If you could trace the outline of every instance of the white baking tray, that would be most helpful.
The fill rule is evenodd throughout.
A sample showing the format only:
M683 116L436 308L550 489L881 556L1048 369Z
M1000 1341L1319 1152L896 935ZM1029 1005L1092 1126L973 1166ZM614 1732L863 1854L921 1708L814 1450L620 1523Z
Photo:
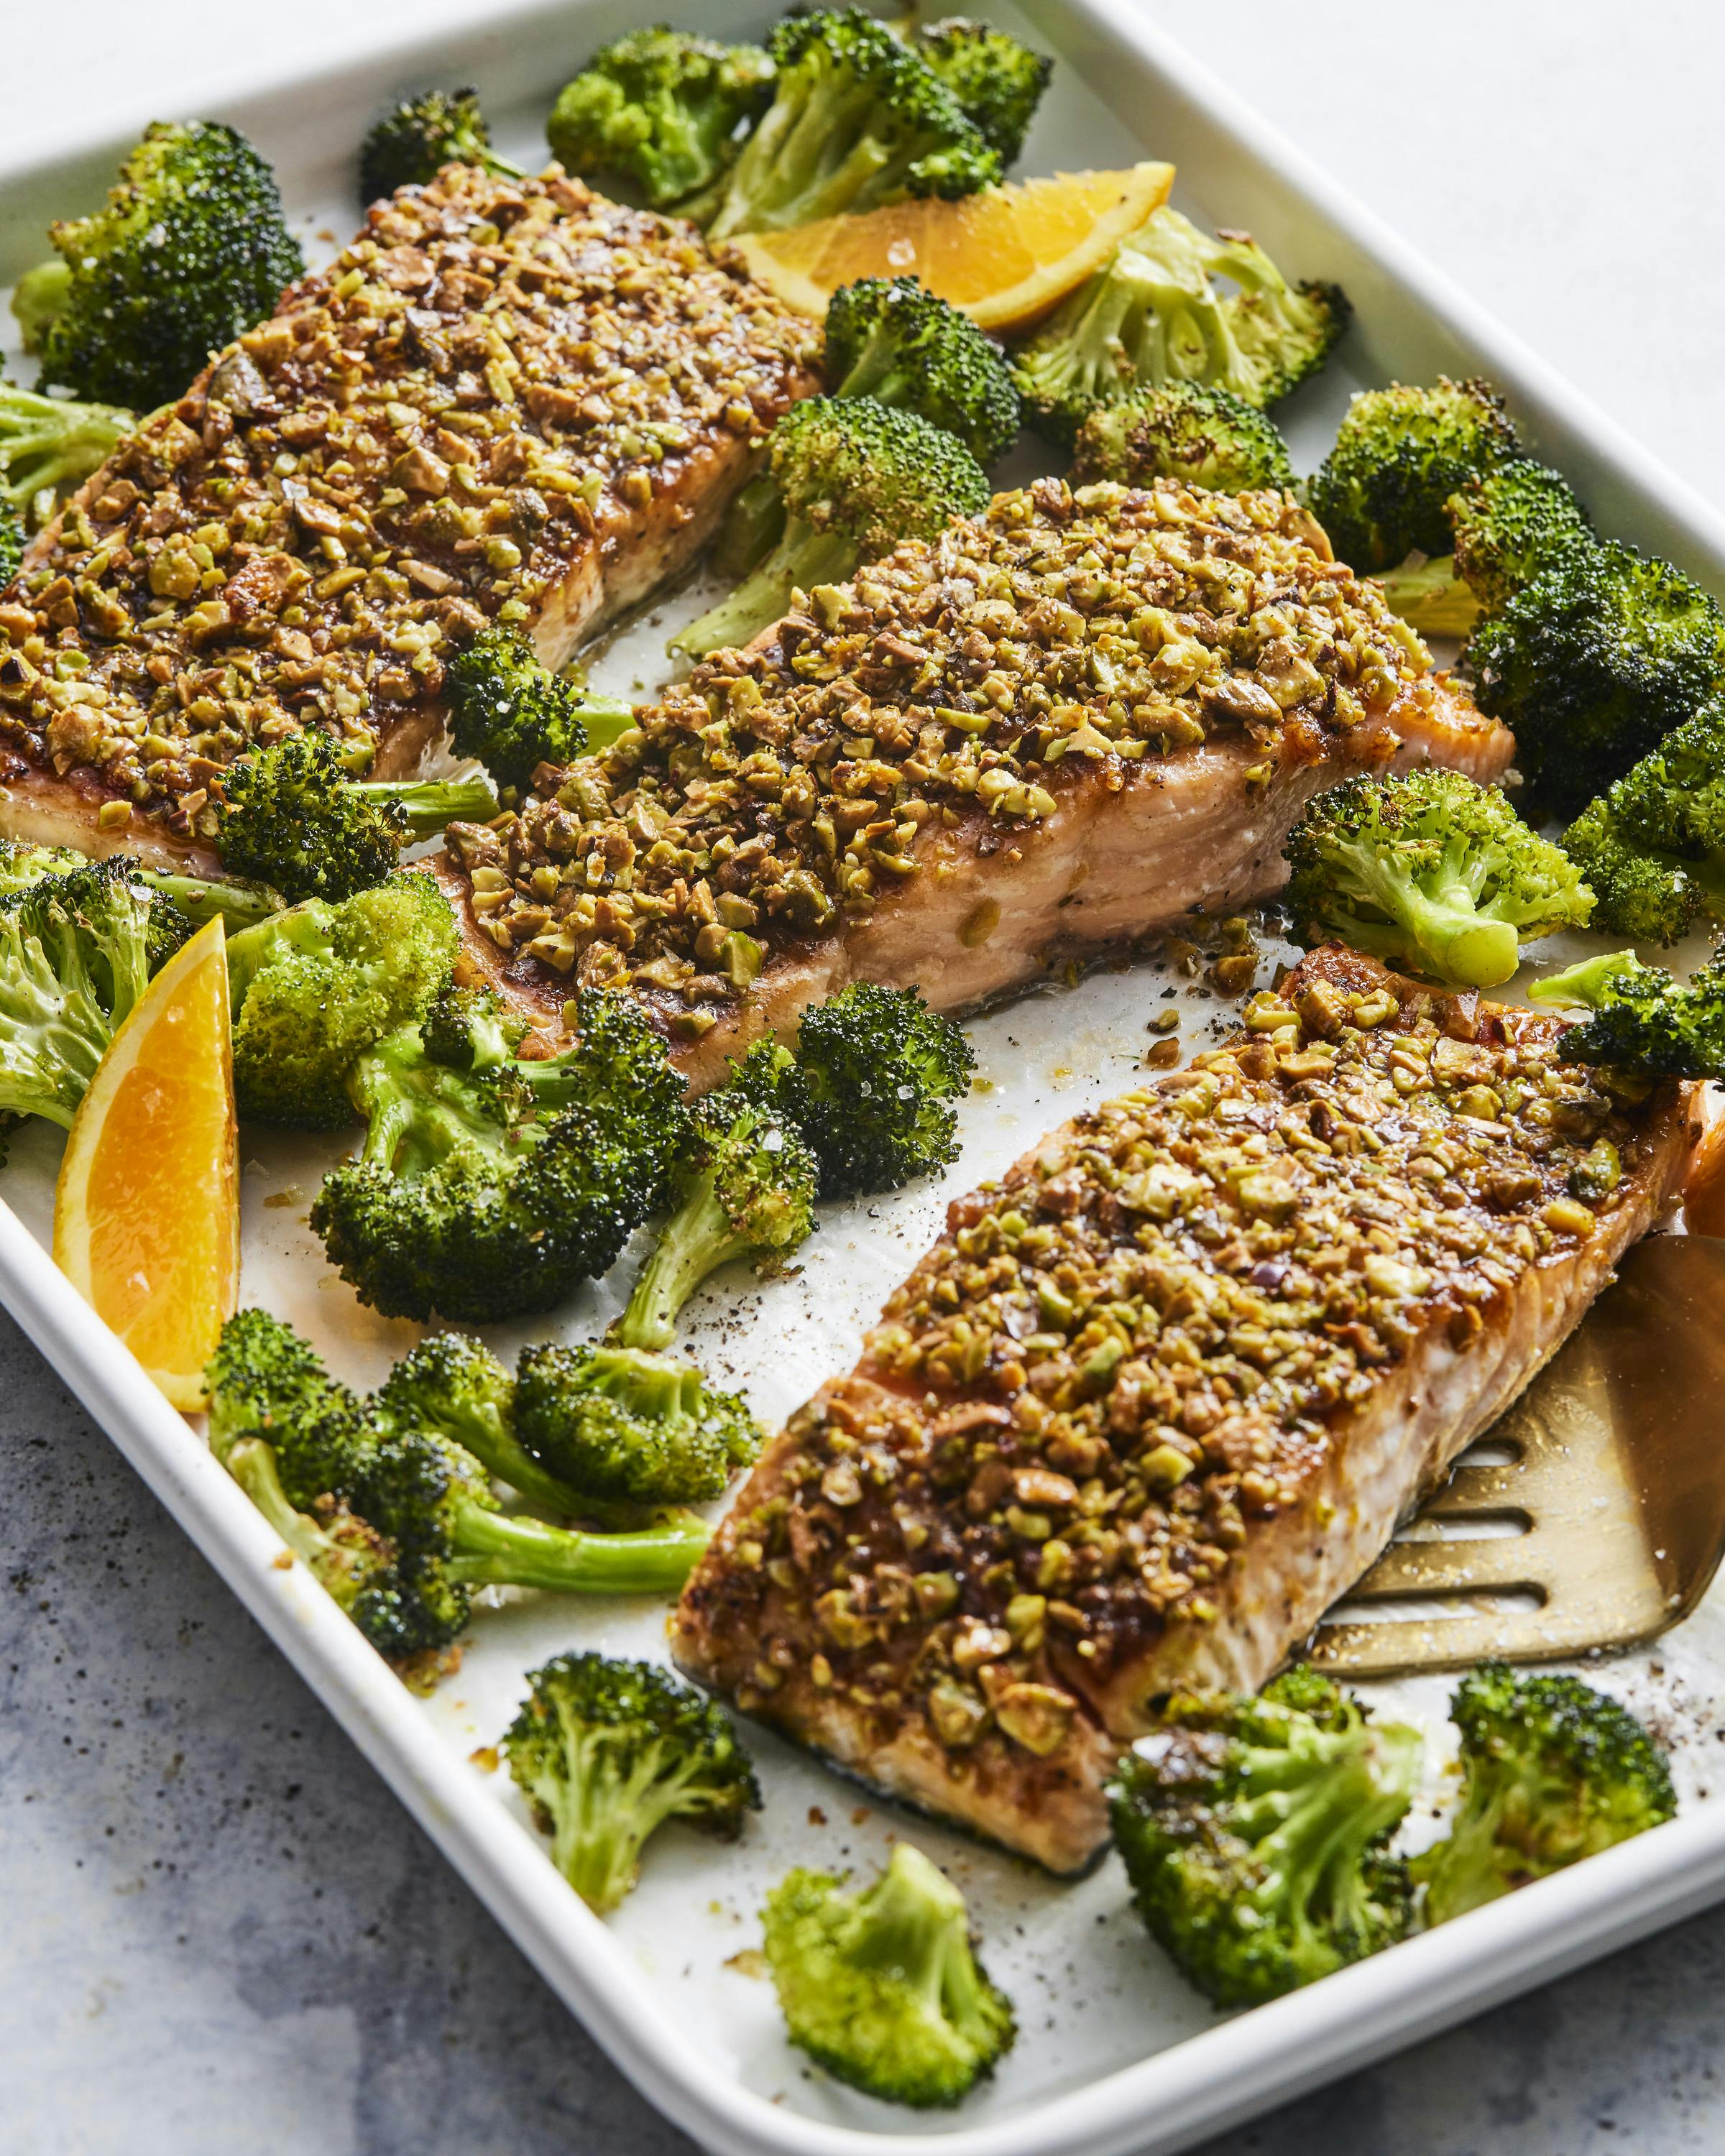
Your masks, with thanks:
M52 1265L45 1252L57 1143L39 1124L17 1140L0 1209L0 1297L525 1951L639 2088L699 2141L726 2156L861 2156L889 2143L905 2156L1092 2156L1173 2151L1725 1896L1725 1804L1709 1797L1710 1755L1725 1718L1725 1594L1648 1654L1615 1658L1592 1674L1652 1721L1671 1747L1685 1809L1675 1824L1286 1999L1230 2020L1213 2015L1176 1978L1132 1915L1117 1861L1073 1886L878 1804L774 1738L754 1736L768 1810L733 1849L669 1830L650 1848L642 1886L608 1924L596 1921L557 1875L504 1774L471 1758L500 1736L537 1660L570 1645L661 1655L663 1610L639 1604L498 1597L472 1628L464 1667L428 1702L410 1696L300 1568L277 1569L278 1543L234 1484ZM1281 413L1302 467L1317 461L1350 390L1367 382L1479 370L1503 386L1529 439L1570 475L1605 529L1668 555L1725 591L1725 521L1410 253L1121 0L1031 0L1026 16L983 10L1034 35L1060 62L1022 168L1031 172L1163 156L1180 168L1176 199L1208 223L1250 227L1291 273L1337 278L1357 303L1358 324L1326 377ZM1147 1020L1173 1003L1191 1050L1228 1014L1180 974L1145 964L1039 994L973 1027L985 1081L966 1109L964 1157L945 1184L828 1214L798 1276L761 1286L740 1270L693 1309L689 1345L774 1418L849 1362L885 1291L933 1236L947 1197L1005 1166L1040 1130L1120 1089L1142 1065ZM910 1833L960 1880L1023 2031L999 2076L951 2117L917 2118L837 2088L787 2046L770 1989L751 1969L762 1892L793 1861L873 1869L896 1833ZM531 159L551 95L596 44L642 13L606 0L559 0L493 16L483 29L411 48L372 49L273 86L243 80L193 116L231 119L275 158L290 209L315 258L354 227L351 166L357 141L385 97L433 83L478 82L504 150ZM246 1134L243 1291L304 1327L344 1377L371 1383L416 1332L366 1312L327 1268L304 1222L311 1191L341 1145L290 1134ZM0 285L38 258L46 219L86 206L151 111L26 168L0 160ZM701 603L693 592L606 653L596 677L611 688L652 685L668 621ZM587 1336L621 1300L614 1279L552 1320L488 1335L507 1354L523 1337ZM1443 1740L1445 1681L1371 1688ZM660 11L721 34L759 32L753 9L687 0Z

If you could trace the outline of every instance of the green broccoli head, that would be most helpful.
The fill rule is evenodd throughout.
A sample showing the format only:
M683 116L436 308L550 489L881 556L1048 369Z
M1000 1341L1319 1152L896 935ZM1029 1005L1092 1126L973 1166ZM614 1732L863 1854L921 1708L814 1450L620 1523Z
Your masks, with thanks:
M1246 236L1209 237L1177 211L1163 207L1119 245L1102 267L1061 305L1015 354L1015 374L1029 418L1050 440L1068 445L1097 406L1126 400L1139 390L1185 382L1226 390L1260 409L1280 399L1320 367L1347 323L1349 306L1338 289L1314 285L1291 286L1265 252ZM1235 287L1224 293L1212 280L1219 275Z
M9 513L6 521L14 534L10 562L0 557L0 583L8 581L18 566L26 526L33 531L47 522L62 501L111 454L116 444L136 424L132 412L104 404L46 397L0 381L0 501Z
M1530 795L1542 811L1571 817L1725 686L1725 613L1715 600L1669 563L1612 542L1571 549L1553 562L1476 631L1463 654L1481 710L1513 726Z
M0 501L0 590L3 590L16 577L22 562L27 542L27 537L19 512L9 501Z
M607 1342L574 1348L548 1344L523 1349L517 1368L516 1413L520 1442L547 1471L588 1498L649 1507L704 1502L721 1494L737 1468L752 1464L759 1451L762 1435L742 1398L709 1386L697 1368L680 1358Z
M1642 942L1668 943L1676 941L1705 916L1725 919L1725 698L1715 697L1588 806L1564 834L1563 846L1599 895L1599 923Z
M1425 1883L1425 1922L1438 1924L1673 1818L1677 1805L1666 1760L1640 1723L1618 1703L1570 1676L1519 1676L1503 1663L1485 1663L1466 1675L1453 1697L1450 1713L1460 1732L1463 1784L1460 1808L1448 1836L1414 1861L1414 1874Z
M1164 1727L1128 1754L1111 1795L1116 1837L1145 1924L1193 1984L1218 2005L1255 2005L1305 1984L1397 1941L1411 1928L1411 1890L1405 1867L1387 1857L1384 1845L1409 1808L1420 1773L1422 1739L1409 1727L1368 1721L1357 1702L1308 1670L1274 1681L1257 1698L1178 1695L1167 1706Z
M1517 457L1498 463L1452 495L1446 509L1454 536L1455 569L1487 613L1498 612L1544 568L1570 552L1594 543L1590 521L1567 481L1557 471L1528 459Z
M762 1799L751 1762L723 1710L651 1664L583 1653L558 1656L530 1675L528 1696L501 1742L512 1775L552 1840L552 1861L596 1913L608 1914L636 1884L642 1847L661 1825L674 1819L718 1839L735 1840Z
M305 272L300 249L286 228L272 171L244 137L228 126L203 122L151 126L127 160L104 207L87 218L53 225L49 236L64 268L49 285L37 284L27 298L33 342L41 358L41 383L106 405L147 411L183 394L212 353L273 312L284 289Z
M1337 940L1394 964L1452 986L1493 987L1512 978L1520 962L1520 946L1563 928L1586 926L1594 900L1571 858L1522 821L1501 791L1436 767L1420 767L1401 778L1358 777L1316 798L1291 834L1284 850L1292 873L1283 901L1302 941Z
M924 287L915 276L862 279L834 291L825 317L825 372L833 395L842 398L868 397L880 403L909 411L957 439L981 466L997 461L1014 442L1019 430L1019 399L1009 366L999 346L963 313Z
M775 28L768 48L776 71L773 98L718 190L708 230L716 240L752 231L784 229L844 213L861 213L907 197L961 198L999 180L1000 158L937 74L884 24L855 7L786 17Z
M1006 33L972 19L954 16L928 24L914 37L913 50L945 85L1006 168L1016 161L1051 74L1054 62Z
M511 626L495 624L481 631L449 664L447 678L451 738L457 753L483 763L500 784L526 793L540 763L561 767L607 747L635 724L633 706L583 691L540 664L526 637Z
M924 2108L956 2106L1012 2046L1017 2030L1011 2002L989 1980L974 1953L964 1900L954 1885L911 1844L899 1841L881 1876L865 1890L846 1892L846 1879L802 1869L792 1871L768 1896L763 1912L764 1948L791 2040L838 2079L884 2100Z
M1122 399L1098 403L1085 418L1076 441L1072 477L1076 483L1110 481L1145 488L1161 480L1173 480L1184 485L1225 492L1293 486L1294 474L1286 443L1265 413L1226 388L1176 381L1137 389Z
M1475 378L1457 382L1442 377L1430 388L1400 385L1362 393L1352 400L1330 454L1310 484L1307 500L1340 557L1362 573L1391 568L1414 550L1435 557L1450 552L1452 538L1445 506L1457 490L1517 454L1518 441L1502 399L1488 383Z
M227 947L234 1009L234 1084L239 1112L249 1119L314 1128L340 1128L354 1120L347 1083L360 1055L423 1012L447 977L459 947L459 929L448 901L430 875L409 870L336 904L311 899L228 937Z
M787 1116L728 1088L707 1095L693 1109L691 1138L676 1177L672 1214L614 1330L616 1338L629 1348L661 1348L670 1344L678 1315L697 1286L720 1266L747 1256L781 1264L807 1237L814 1224L813 1205L820 1171L813 1153Z
M979 515L992 498L988 478L960 440L914 414L863 397L813 397L793 404L775 427L770 449L772 473L787 511L784 533L757 567L728 597L672 639L672 649L700 658L721 648L745 645L788 612L797 589L807 593L846 580L863 561L877 557L906 540L932 540L955 516Z
M1725 952L1719 952L1686 983L1680 983L1662 968L1644 965L1629 950L1595 957L1530 984L1528 993L1535 1004L1584 1006L1594 1014L1564 1034L1560 1051L1565 1061L1600 1065L1647 1077L1671 1076L1725 1081Z
M546 126L552 152L572 173L620 175L630 182L650 206L665 210L713 186L737 159L739 131L758 118L773 97L775 68L767 51L755 45L721 44L662 24L628 33L599 49L559 95Z
M210 1449L226 1463L243 1444L258 1440L270 1447L274 1470L289 1504L308 1512L326 1499L344 1502L354 1493L376 1435L356 1394L330 1376L320 1356L293 1327L259 1308L246 1308L228 1319L206 1372Z
M475 1072L502 1070L511 1062L527 1030L527 1020L506 1008L492 989L461 987L451 977L440 987L421 1020L424 1049L432 1060L459 1070Z
M521 177L521 167L496 154L490 144L489 130L473 88L447 91L430 90L400 102L377 121L363 140L359 157L358 198L362 209L403 187L427 185L448 163L474 165L501 176Z

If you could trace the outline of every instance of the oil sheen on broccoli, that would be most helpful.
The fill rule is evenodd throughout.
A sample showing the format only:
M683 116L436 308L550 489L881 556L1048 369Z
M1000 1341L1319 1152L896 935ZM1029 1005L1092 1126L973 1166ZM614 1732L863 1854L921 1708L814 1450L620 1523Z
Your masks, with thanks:
M751 1761L723 1710L653 1664L583 1653L559 1655L530 1675L528 1696L501 1741L511 1773L552 1840L552 1858L567 1881L597 1913L607 1914L622 1902L638 1880L642 1847L662 1825L675 1820L721 1840L736 1840L762 1800Z
M1302 1666L1272 1681L1256 1698L1179 1694L1167 1705L1164 1727L1128 1754L1111 1795L1115 1835L1146 1925L1189 1980L1217 2005L1253 2005L1316 1980L1407 1935L1413 1915L1407 1868L1385 1854L1386 1843L1408 1810L1420 1777L1423 1741L1412 1727L1368 1720L1359 1704L1327 1679Z
M248 141L229 126L201 122L151 126L127 160L104 206L89 216L49 228L57 259L28 274L13 303L41 359L40 383L95 403L146 412L184 393L212 353L272 313L285 288L304 273L304 258L285 223L273 172Z
M1140 488L1168 479L1190 487L1235 493L1263 488L1291 488L1295 477L1287 448L1276 428L1262 411L1226 388L1178 381L1135 390L1124 399L1099 403L1086 418L1076 440L1072 477L1076 485L1107 480Z
M713 189L737 156L739 131L754 122L772 100L776 69L767 51L755 45L723 44L662 24L629 32L596 51L584 69L561 90L546 126L552 155L574 174L621 176L654 208L700 216L702 205L689 201Z
M1017 2034L1012 2004L987 1976L974 1951L963 1897L947 1877L911 1843L900 1840L883 1874L869 1887L849 1892L845 1877L795 1869L771 1892L763 1912L765 1953L792 2041L838 2079L883 2100L924 2109L957 2104L1010 2048Z
M1522 821L1501 791L1435 767L1422 767L1399 778L1356 778L1317 798L1291 831L1284 850L1292 872L1283 901L1302 941L1334 939L1401 968L1455 987L1489 988L1509 980L1518 967L1521 945L1564 928L1586 926L1594 897L1571 858Z
M1677 1807L1666 1762L1639 1722L1617 1702L1570 1676L1519 1675L1502 1663L1486 1663L1467 1674L1453 1697L1450 1712L1461 1733L1461 1802L1448 1836L1416 1859L1411 1869L1425 1887L1425 1919L1430 1925L1442 1922L1671 1819Z

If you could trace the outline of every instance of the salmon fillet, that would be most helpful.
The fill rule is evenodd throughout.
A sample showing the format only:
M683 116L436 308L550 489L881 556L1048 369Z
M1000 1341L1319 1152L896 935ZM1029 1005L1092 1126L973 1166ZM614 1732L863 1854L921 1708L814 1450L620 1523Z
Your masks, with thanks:
M683 1594L672 1639L684 1671L886 1793L976 1830L1064 1874L1085 1866L1107 1837L1104 1784L1116 1759L1176 1686L1256 1689L1380 1553L1399 1520L1554 1352L1674 1190L1691 1137L1694 1089L1669 1081L1648 1091L1562 1061L1563 1020L1424 989L1349 952L1313 953L1275 991L1254 998L1233 1040L1055 1132L999 1181L953 1204L946 1235L889 1301L854 1373L829 1382L769 1445Z
M958 1010L1019 988L1060 960L1270 896L1283 880L1282 839L1312 795L1359 770L1435 761L1490 780L1511 762L1513 737L1480 715L1370 585L1334 561L1322 534L1290 495L1066 487L1046 480L812 596L747 650L721 653L639 716L639 729L604 757L538 773L536 794L502 827L454 827L441 873L466 919L473 963L557 1046L571 981L629 988L652 1011L693 1086L708 1085L753 1037L793 1033L801 1010L855 978L921 988L936 1009Z
M411 772L440 735L444 659L490 618L520 621L548 665L562 665L583 635L640 599L698 549L788 403L814 386L813 331L685 225L614 204L559 172L516 182L454 165L370 210L364 231L331 268L290 290L279 313L218 357L182 400L147 418L33 547L19 579L0 600L0 833L213 866L211 788L236 756L302 726L325 726L382 777Z

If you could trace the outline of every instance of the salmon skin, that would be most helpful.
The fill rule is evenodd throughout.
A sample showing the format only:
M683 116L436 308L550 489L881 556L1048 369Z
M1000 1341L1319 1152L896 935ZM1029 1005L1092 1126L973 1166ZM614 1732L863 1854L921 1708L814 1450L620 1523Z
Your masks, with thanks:
M1042 482L816 593L747 650L721 653L639 715L639 728L605 757L537 774L535 796L501 828L454 827L441 873L465 911L474 963L557 1046L571 983L629 988L649 1007L694 1086L711 1084L753 1037L793 1033L801 1010L855 978L921 988L937 1009L959 1010L1023 987L1056 962L1270 896L1285 878L1282 839L1309 798L1355 772L1435 761L1490 780L1508 766L1514 742L1445 677L1374 587L1334 561L1324 535L1291 496Z
M889 1301L853 1374L830 1381L769 1445L685 1591L672 1632L675 1658L688 1675L884 1791L1069 1874L1094 1858L1108 1833L1103 1786L1116 1759L1177 1686L1256 1690L1381 1552L1396 1524L1558 1348L1676 1186L1696 1115L1690 1086L1635 1084L1563 1061L1563 1020L1431 991L1336 948L1309 955L1278 990L1255 997L1230 1042L1058 1129L1000 1179L951 1206L947 1233Z
M693 227L609 203L558 170L517 182L458 165L372 208L363 233L330 268L290 290L278 314L218 357L181 402L148 418L32 547L20 578L0 599L0 832L213 866L211 788L236 756L303 726L321 726L380 777L413 770L441 732L445 659L490 619L518 621L548 664L562 664L582 636L641 598L698 548L791 399L815 386L814 333L727 259L716 261Z

